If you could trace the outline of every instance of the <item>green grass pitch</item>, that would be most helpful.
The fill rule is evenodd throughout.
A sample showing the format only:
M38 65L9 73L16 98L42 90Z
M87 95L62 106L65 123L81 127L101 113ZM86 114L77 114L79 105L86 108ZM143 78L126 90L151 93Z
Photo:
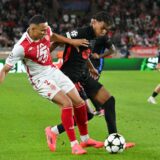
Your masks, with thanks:
M156 97L159 104L155 105L148 104L147 100L154 88L159 82L160 73L156 71L141 72L139 71L104 71L100 80L105 86L116 98L117 122L119 133L123 135L127 141L132 141L136 143L136 147L125 151L120 154L116 154L112 155L108 153L103 149L87 148L88 154L80 156L72 155L69 142L65 133L58 137L57 145L57 149L55 153L51 153L47 148L44 132L44 128L49 125L53 125L60 122L60 115L58 107L47 100L42 98L33 90L28 81L25 74L8 74L4 83L0 85L0 160L75 160L160 160L160 96ZM89 128L90 136L98 140L105 140L106 136L107 136L106 127L103 117L96 117L89 122Z

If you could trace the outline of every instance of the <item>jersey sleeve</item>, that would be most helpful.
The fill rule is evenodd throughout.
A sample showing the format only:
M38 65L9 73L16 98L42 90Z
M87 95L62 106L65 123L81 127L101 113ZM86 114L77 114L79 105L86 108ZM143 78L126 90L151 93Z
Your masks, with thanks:
M24 48L20 45L15 45L11 53L10 54L7 58L5 63L11 67L13 67L18 61L23 59L24 57Z

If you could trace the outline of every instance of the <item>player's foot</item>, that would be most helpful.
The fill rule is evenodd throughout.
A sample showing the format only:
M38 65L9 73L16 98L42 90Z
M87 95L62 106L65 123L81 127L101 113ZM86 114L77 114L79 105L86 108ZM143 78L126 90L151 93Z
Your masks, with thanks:
M152 104L157 104L157 103L154 97L150 96L147 101Z
M45 131L47 142L48 146L50 150L50 151L54 152L56 149L56 141L57 135L51 131L51 127L50 126L46 128Z
M92 113L96 116L100 115L100 111L95 111Z
M104 142L97 141L93 139L89 138L87 141L83 142L80 143L80 145L84 148L85 147L89 147L100 148L104 147Z
M99 115L97 116L101 117L99 116L104 116L104 109L101 109Z
M127 142L125 148L126 149L131 148L135 146L135 143L131 142Z
M72 148L72 154L74 154L78 155L85 154L88 152L82 148L81 145L77 144L75 144Z

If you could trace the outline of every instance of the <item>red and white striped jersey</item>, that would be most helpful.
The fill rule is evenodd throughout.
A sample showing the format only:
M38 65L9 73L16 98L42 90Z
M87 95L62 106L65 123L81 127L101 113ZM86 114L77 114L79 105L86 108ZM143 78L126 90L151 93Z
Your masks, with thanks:
M20 60L22 60L24 63L26 70L31 81L35 80L48 75L56 68L53 66L52 59L50 52L50 37L52 34L50 27L48 27L47 32L47 34L41 39L36 41L32 40L28 33L29 32L25 32L20 39L15 45L12 51L12 52L6 60L6 64L7 64L12 67L13 66Z

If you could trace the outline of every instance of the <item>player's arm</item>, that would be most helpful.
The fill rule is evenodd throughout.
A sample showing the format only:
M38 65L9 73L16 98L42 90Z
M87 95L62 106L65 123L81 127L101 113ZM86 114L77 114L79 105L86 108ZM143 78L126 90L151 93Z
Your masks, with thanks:
M53 42L50 47L50 52L51 52L57 48L57 47L62 45L64 43Z
M88 40L84 39L73 39L70 37L71 38L67 38L61 35L54 33L52 33L51 40L52 41L60 43L66 43L72 45L76 47L81 46L88 47L89 43Z
M11 67L9 65L5 64L1 70L0 73L0 82L1 84L4 80L8 72L10 71Z
M93 65L90 59L88 57L87 64L88 68L91 75L94 79L97 79L99 75L98 71L97 70Z
M22 46L16 45L15 45L12 51L8 57L7 56L6 63L3 67L0 72L0 82L1 84L4 80L7 74L16 63L24 57L24 50Z
M107 52L104 53L100 55L100 58L104 58L105 57L113 54L117 54L117 51L114 45L112 43L112 45Z
M113 45L108 49L110 50L108 50L102 54L94 53L92 55L93 58L96 59L104 58L105 57L113 54L117 54L117 51L114 45Z

